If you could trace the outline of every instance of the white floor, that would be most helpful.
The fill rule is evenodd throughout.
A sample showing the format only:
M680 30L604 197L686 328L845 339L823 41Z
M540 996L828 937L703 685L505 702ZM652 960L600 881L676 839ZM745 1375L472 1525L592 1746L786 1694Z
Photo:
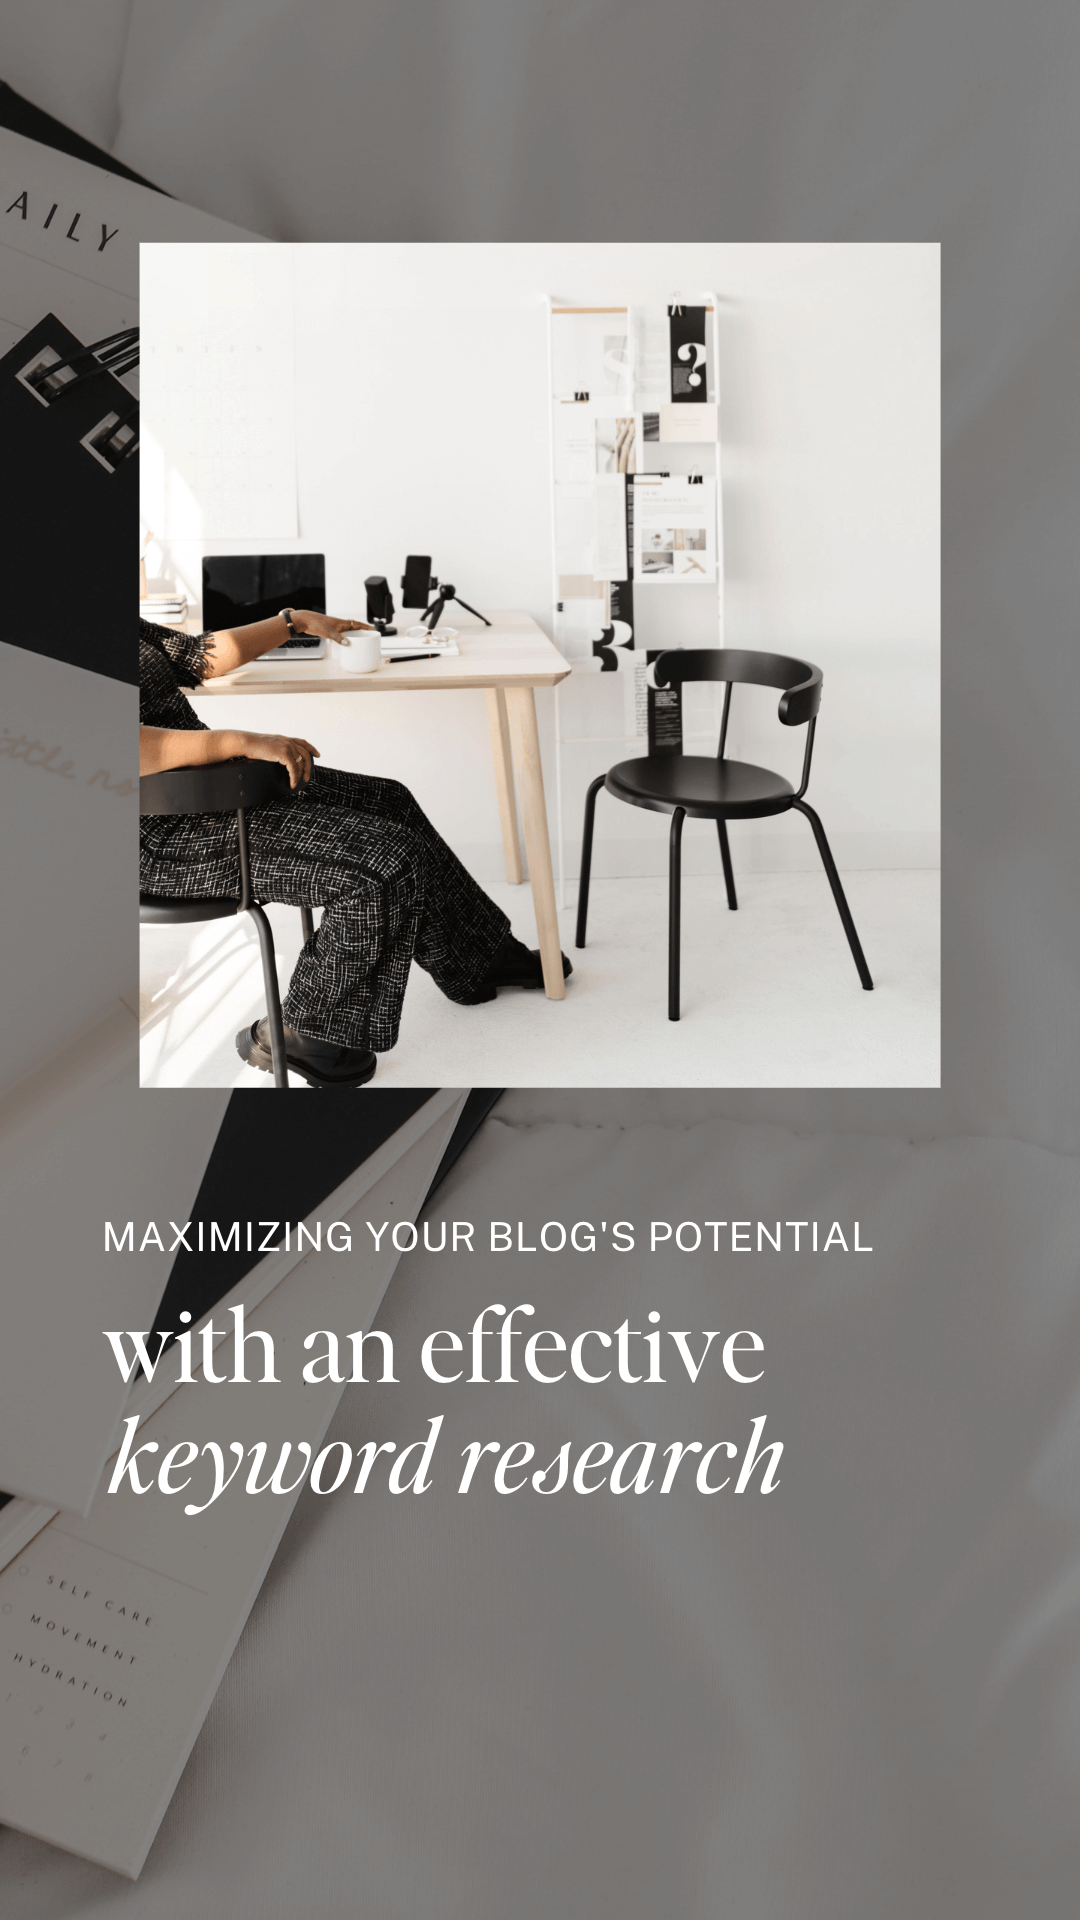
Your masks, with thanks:
M666 1017L666 882L658 878L596 881L590 905L589 946L580 954L573 947L574 908L562 913L563 946L575 965L563 1003L552 1003L536 992L504 991L494 1003L465 1010L446 1001L425 973L413 967L397 1049L381 1057L374 1085L919 1087L939 1085L938 873L894 870L845 874L845 887L876 985L873 994L861 989L824 875L801 872L738 875L740 911L728 913L721 879L692 876L684 882L682 1020L672 1024ZM234 1034L265 1012L255 931L245 919L142 931L142 1079L145 1086L273 1087L271 1077L244 1067L235 1051ZM271 907L283 991L300 945L300 917L296 909ZM504 884L489 887L528 944L536 945L529 890Z

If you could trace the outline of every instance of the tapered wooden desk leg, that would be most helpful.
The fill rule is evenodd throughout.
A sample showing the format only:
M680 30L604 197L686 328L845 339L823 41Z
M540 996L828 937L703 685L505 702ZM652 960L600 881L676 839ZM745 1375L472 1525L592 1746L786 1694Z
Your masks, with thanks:
M526 848L546 994L552 999L563 999L565 990L545 803L540 750L533 690L526 686L504 690L522 803Z
M518 832L509 724L505 695L502 688L487 688L487 705L496 788L498 801L507 881L519 885L523 879Z

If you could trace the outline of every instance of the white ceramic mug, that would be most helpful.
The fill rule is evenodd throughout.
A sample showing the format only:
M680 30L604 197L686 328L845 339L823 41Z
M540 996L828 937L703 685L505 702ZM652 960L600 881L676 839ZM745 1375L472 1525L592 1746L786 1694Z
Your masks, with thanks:
M339 659L342 670L351 673L369 673L381 664L381 637L377 630L354 629L344 634L335 644L339 649Z

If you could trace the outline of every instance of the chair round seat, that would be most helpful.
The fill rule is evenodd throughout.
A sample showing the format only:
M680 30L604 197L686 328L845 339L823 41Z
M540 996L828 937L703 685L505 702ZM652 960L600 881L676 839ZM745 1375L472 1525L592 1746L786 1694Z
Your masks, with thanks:
M164 896L141 892L139 902L140 923L177 925L204 921L224 917L236 917L239 911L239 898L225 896L203 897Z
M686 816L715 822L729 910L738 908L727 826L730 820L758 818L797 810L810 822L863 988L874 987L821 821L805 799L822 685L821 671L811 663L785 656L716 647L665 650L654 661L656 687L673 689L697 682L726 683L717 758L662 753L625 761L592 779L586 794L575 940L579 949L585 946L596 800L602 788L622 802L671 815L668 855L668 1018L676 1022L680 1017L682 830ZM799 790L774 771L724 757L733 684L744 684L781 690L777 716L782 725L808 727Z
M604 781L607 791L624 802L655 811L670 812L683 807L688 817L717 819L765 817L791 809L795 789L781 775L749 763L673 753L666 755L635 758L611 767Z

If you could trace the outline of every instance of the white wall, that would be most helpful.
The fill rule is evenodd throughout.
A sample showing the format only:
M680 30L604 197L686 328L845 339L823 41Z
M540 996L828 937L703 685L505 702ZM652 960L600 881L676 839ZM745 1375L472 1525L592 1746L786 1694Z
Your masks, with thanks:
M363 616L365 574L385 573L395 590L406 551L421 551L480 608L524 607L550 632L550 530L545 296L635 303L711 286L720 297L722 459L728 644L803 653L825 669L825 692L811 789L842 866L924 866L937 864L939 252L935 246L408 245L240 248L265 302L295 300L298 541L265 540L265 551L307 547L326 552L329 611ZM501 869L482 694L307 697L287 716L280 698L231 702L233 724L306 733L329 762L405 779L481 877ZM597 872L664 871L667 832L655 817L602 801ZM776 725L774 696L746 689L735 694L731 751L784 769L800 764L802 736ZM813 866L817 860L805 822L791 817L734 828L735 866ZM626 750L578 746L565 755L568 872L576 871L581 798L586 781ZM144 324L151 325L156 298L183 299L183 249L144 248ZM199 549L182 542L151 549L151 571L199 591ZM554 833L553 695L537 697ZM715 866L715 836L700 826L686 838L688 868ZM563 700L596 701L598 682L576 680ZM662 639L663 598L654 592L648 604ZM147 524L161 526L160 506L146 499ZM153 431L152 393L146 396L144 427Z

